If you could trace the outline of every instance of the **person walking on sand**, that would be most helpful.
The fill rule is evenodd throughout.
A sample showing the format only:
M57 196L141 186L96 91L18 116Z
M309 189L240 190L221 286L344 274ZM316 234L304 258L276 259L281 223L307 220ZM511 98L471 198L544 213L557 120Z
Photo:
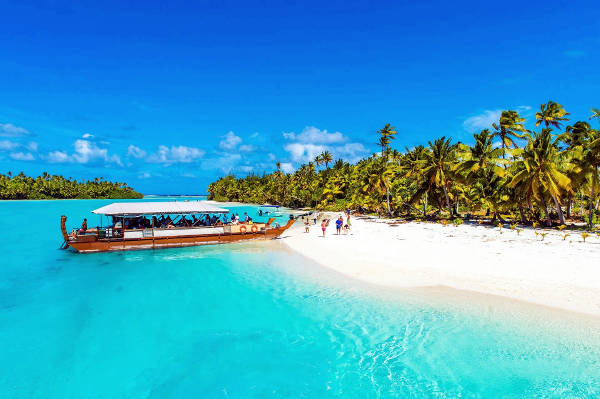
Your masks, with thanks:
M309 219L307 217L304 222L305 228L305 233L309 233L310 225Z
M329 220L327 219L323 219L321 224L322 234L324 238L325 236L326 228L327 228Z

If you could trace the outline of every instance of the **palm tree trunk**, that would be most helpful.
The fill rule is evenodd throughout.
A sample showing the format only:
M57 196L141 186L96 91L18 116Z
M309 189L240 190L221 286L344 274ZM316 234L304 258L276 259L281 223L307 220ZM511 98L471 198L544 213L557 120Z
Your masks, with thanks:
M552 222L546 200L544 196L542 196L543 206L545 213L547 222L547 226L551 226L552 224Z
M593 207L595 199L595 187L597 171L597 167L594 174L592 177L591 191L589 204L588 209L589 215L589 219L588 224L589 222L589 227L592 228L593 226Z
M387 209L389 216L393 216L392 215L390 207L390 205L389 190L386 186L386 195Z
M425 192L423 202L423 217L426 218L427 214L427 210L428 194L429 193Z
M569 198L567 205L566 214L566 218L569 219L571 218L571 212L573 200L572 198Z
M450 214L450 218L452 216L453 212L452 206L451 206L447 189L445 185L443 185L443 191L445 196L446 204Z
M519 210L521 221L521 223L525 224L527 220L526 219L524 214L523 207L521 206L519 206Z
M552 198L555 204L559 218L560 222L560 224L565 224L565 220L564 215L562 211L561 205L559 203L556 197L554 196L552 196Z

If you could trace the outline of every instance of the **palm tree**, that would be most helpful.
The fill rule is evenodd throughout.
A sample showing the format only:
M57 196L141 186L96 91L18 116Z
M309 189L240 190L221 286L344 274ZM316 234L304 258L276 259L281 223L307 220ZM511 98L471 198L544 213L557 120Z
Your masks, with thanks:
M452 181L455 175L455 168L457 159L456 152L457 144L451 144L451 140L444 137L437 139L433 142L429 141L429 151L425 153L424 166L421 172L428 192L434 187L441 188L444 194L446 205L451 215L454 213L450 202L449 193Z
M316 156L314 160L314 164L316 164L317 168L322 164L323 164L323 159L322 154L320 154Z
M382 148L382 154L389 152L389 146L390 142L394 139L397 132L393 126L388 123L381 129L377 132L381 135L380 136L378 143Z
M536 113L536 126L538 126L544 122L546 129L551 125L557 128L561 128L561 122L570 120L565 117L571 114L566 111L563 106L553 101L549 101L545 104L540 104L540 111Z
M513 138L522 138L524 135L518 132L526 133L527 131L523 124L526 121L516 111L512 110L507 111L502 111L501 115L497 124L493 122L492 126L495 130L491 137L500 139L502 151L502 157L506 158L506 149L511 147L516 148L518 147Z
M518 187L520 191L524 193L529 203L533 199L540 201L546 214L548 225L552 225L546 199L549 195L555 204L561 225L565 223L559 199L562 193L571 191L571 180L557 168L560 153L558 139L553 136L550 128L543 128L540 133L533 133L519 160L515 164L515 168L519 171L513 176L510 187Z
M329 151L325 150L327 151L322 152L321 157L321 161L326 165L326 169L328 169L328 165L333 159L332 155Z
M592 120L590 119L598 118L600 121L600 109L595 108L591 108L592 115L591 115L589 119Z

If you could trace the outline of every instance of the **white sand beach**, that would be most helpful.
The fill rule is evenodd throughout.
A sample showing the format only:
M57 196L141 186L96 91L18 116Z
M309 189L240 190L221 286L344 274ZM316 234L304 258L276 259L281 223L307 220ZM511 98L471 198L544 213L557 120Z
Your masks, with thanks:
M430 287L441 286L501 296L576 312L600 316L600 238L592 233L585 243L579 232L560 232L556 230L536 230L547 234L544 239L531 228L524 229L518 234L516 230L479 225L444 226L438 223L416 222L390 225L389 221L374 219L360 219L353 217L351 232L347 235L336 235L334 221L328 227L325 238L321 237L321 225L311 225L309 233L305 233L303 223L297 222L281 240L290 248L323 265L351 277L375 284L396 287Z

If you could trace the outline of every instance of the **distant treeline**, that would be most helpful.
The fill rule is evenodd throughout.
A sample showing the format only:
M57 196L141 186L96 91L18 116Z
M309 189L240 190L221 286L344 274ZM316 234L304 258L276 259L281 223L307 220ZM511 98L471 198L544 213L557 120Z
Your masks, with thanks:
M105 181L101 178L97 178L89 181L79 181L69 178L68 179L58 175L51 175L45 172L42 175L35 178L27 176L22 172L13 176L11 172L5 175L0 173L0 199L4 200L25 199L131 199L142 198L143 195L135 191L125 183Z

